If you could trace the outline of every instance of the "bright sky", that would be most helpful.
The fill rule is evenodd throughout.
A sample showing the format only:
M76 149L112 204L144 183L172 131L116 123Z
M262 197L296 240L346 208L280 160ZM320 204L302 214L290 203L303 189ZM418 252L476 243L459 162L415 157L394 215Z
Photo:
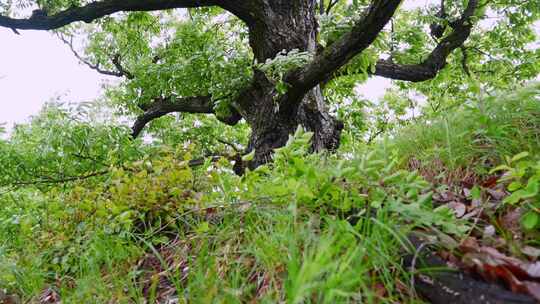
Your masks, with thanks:
M85 66L81 65L68 48L57 38L48 32L32 31L21 31L21 35L17 35L8 29L0 28L0 103L2 107L0 114L0 123L7 123L9 129L13 123L25 121L29 116L38 112L43 104L50 99L62 95L62 101L79 102L93 100L99 95L102 81L104 77Z
M78 62L67 46L50 33L38 31L20 31L21 35L17 35L9 29L0 28L0 103L2 107L0 113L0 123L6 123L7 129L11 129L14 123L25 122L32 115L36 114L45 102L60 95L63 102L80 102L93 100L101 94L101 84L105 77ZM362 87L361 91L368 99L376 99L384 94L385 89L390 85L390 81L375 77ZM430 0L409 0L404 3L408 7L414 7L427 4Z

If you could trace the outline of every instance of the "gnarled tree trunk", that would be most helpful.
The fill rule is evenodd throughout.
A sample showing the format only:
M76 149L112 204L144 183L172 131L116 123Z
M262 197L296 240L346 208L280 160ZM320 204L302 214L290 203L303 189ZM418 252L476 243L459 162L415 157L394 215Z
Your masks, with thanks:
M244 22L249 30L250 43L256 60L260 63L273 58L281 51L299 50L314 53L314 59L295 70L287 72L283 80L290 88L285 94L279 95L273 83L260 71L255 71L253 82L239 94L239 98L234 103L229 117L217 117L224 123L233 125L243 118L248 122L252 129L249 150L255 150L255 157L250 166L255 167L269 161L273 150L284 145L299 124L314 134L312 146L314 151L336 149L339 145L342 124L330 115L324 101L320 85L334 76L338 70L371 45L397 10L402 0L372 0L361 17L351 26L350 30L328 46L319 49L317 43L319 29L316 17L317 12L324 13L324 9L315 7L321 0L102 0L90 2L82 6L70 6L53 15L37 10L31 17L20 19L0 15L0 27L10 28L15 32L28 29L43 30L57 29L77 21L89 22L117 12L150 11L169 9L218 6L233 14ZM439 41L431 53L422 61L416 64L400 64L390 60L379 59L372 74L389 78L416 82L431 79L445 66L447 57L468 39L474 24L474 16L480 0L468 0L461 17L455 20L447 20L452 31ZM144 111L133 126L133 137L138 136L148 122L173 112L216 114L212 96L171 96L155 96L152 104L140 108ZM88 65L104 74L130 78L135 77L120 65L120 56L115 56L112 62L118 71L102 71L98 65ZM329 7L338 3L331 1ZM442 16L445 9L441 6Z
M255 157L250 166L255 167L269 161L273 150L282 146L287 142L289 135L293 133L299 125L314 133L312 147L314 151L338 149L341 131L343 124L330 115L325 103L320 87L316 86L301 96L278 96L275 86L262 72L256 71L254 80L258 89L255 94L249 97L250 101L245 109L241 109L242 114L252 128L252 132L248 149L255 150ZM250 27L250 43L258 62L264 62L268 59L273 59L279 52L296 50L316 53L317 43L316 39L319 27L315 16L316 10L314 1L299 1L279 0L277 1L260 1L256 21ZM296 99L301 98L300 103Z

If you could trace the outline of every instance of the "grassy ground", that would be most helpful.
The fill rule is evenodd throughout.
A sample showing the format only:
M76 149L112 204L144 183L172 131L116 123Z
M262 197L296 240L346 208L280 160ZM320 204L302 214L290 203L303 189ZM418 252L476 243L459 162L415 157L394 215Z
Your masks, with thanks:
M525 171L519 178L529 178L540 148L540 107L538 86L533 86L509 96L487 99L484 108L472 107L460 109L440 119L416 123L369 147L348 160L340 160L340 156L308 155L307 150L310 134L299 131L286 147L277 152L274 163L240 177L231 172L226 162L193 170L186 165L190 154L166 151L145 160L124 165L103 179L87 180L44 191L25 189L4 193L0 198L0 302L60 303L253 303L422 303L411 288L411 274L401 266L402 256L412 248L406 236L413 230L435 233L441 239L458 243L474 237L481 246L492 246L505 253L524 258L517 248L538 248L534 240L538 228L522 229L522 212L518 216L517 231L504 226L499 219L520 209L532 212L534 195L520 197L512 204L502 202L510 193L506 187L511 181L489 171L499 164L507 164L504 173L528 158ZM442 196L458 192L462 197L456 202L465 206L465 213L461 214L461 206L444 200ZM510 164L505 158L527 150L531 154ZM490 191L503 191L496 205ZM474 201L489 204L479 214ZM496 232L484 238L485 229L494 225ZM452 256L462 258L461 253L452 251ZM499 240L506 241L501 245L493 245ZM464 217L476 210L476 216ZM486 184L495 175L495 182Z

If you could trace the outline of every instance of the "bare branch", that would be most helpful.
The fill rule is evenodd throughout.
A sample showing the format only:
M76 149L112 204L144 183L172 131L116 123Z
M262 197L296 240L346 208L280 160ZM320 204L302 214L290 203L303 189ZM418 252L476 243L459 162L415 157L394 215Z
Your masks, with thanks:
M96 71L101 74L109 76L121 77L125 76L131 79L134 77L129 73L127 75L125 70L113 71L106 70L101 68L100 64L94 64L89 61L81 56L75 49L73 45L73 39L71 36L69 40L61 34L58 34L59 39L70 48L71 51L78 60L92 69ZM113 59L113 61L116 67L115 59ZM119 66L119 60L118 63Z
M15 31L18 29L23 30L49 30L56 29L75 22L82 21L88 23L105 16L122 11L149 11L181 8L185 8L209 6L219 5L223 1L217 0L104 0L90 3L81 7L72 7L50 16L44 13L34 14L29 18L25 19L18 19L5 16L0 16L0 26L10 28Z
M465 46L461 46L462 58L461 62L463 71L464 71L467 76L471 77L471 73L469 68L468 65L468 56L467 49Z
M35 180L27 181L14 182L11 186L18 187L35 185L54 184L61 184L76 181L80 181L85 180L90 178L104 175L109 173L109 170L104 170L102 171L98 171L79 176L72 176L61 178L53 178L45 177L39 178Z
M137 118L132 128L132 137L134 138L138 137L146 125L153 120L171 113L179 112L190 113L215 114L214 105L210 96L198 96L196 97L185 97L179 98L175 97L161 98L156 98L153 103L145 107L144 106L145 112ZM241 118L240 114L234 110L229 117L217 117L223 122L230 125L235 125Z
M225 140L223 139L217 138L216 140L221 143L232 148L235 152L240 153L244 150L243 148L236 144Z

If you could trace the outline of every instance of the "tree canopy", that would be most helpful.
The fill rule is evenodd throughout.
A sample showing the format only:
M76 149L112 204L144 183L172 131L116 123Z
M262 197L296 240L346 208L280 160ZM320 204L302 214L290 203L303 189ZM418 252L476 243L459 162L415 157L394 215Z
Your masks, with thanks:
M128 1L111 0L97 1L21 1L1 2L0 26L11 28L16 34L21 30L53 30L67 44L81 61L100 73L121 78L119 85L109 87L107 95L123 114L138 116L132 127L132 136L137 137L148 123L171 113L212 114L222 123L233 125L246 121L252 131L247 151L262 151L258 163L265 162L271 150L282 145L299 124L315 133L314 150L335 149L339 144L342 122L333 120L326 109L339 107L339 118L348 126L359 121L351 117L365 112L367 103L360 101L354 88L371 77L378 76L398 80L396 94L403 96L414 91L423 94L427 99L422 111L427 114L444 111L451 107L446 101L450 95L456 104L465 103L475 91L491 94L498 89L513 87L537 76L539 51L534 45L536 38L534 23L538 18L540 7L535 1L504 0L434 1L425 6L409 9L398 0L373 1L305 0L267 2L258 0L240 1L224 0ZM164 122L156 122L151 130L155 135ZM308 112L310 99L317 115ZM403 105L392 104L398 111L403 111ZM379 126L385 125L384 121L378 121ZM270 131L282 128L284 132Z

